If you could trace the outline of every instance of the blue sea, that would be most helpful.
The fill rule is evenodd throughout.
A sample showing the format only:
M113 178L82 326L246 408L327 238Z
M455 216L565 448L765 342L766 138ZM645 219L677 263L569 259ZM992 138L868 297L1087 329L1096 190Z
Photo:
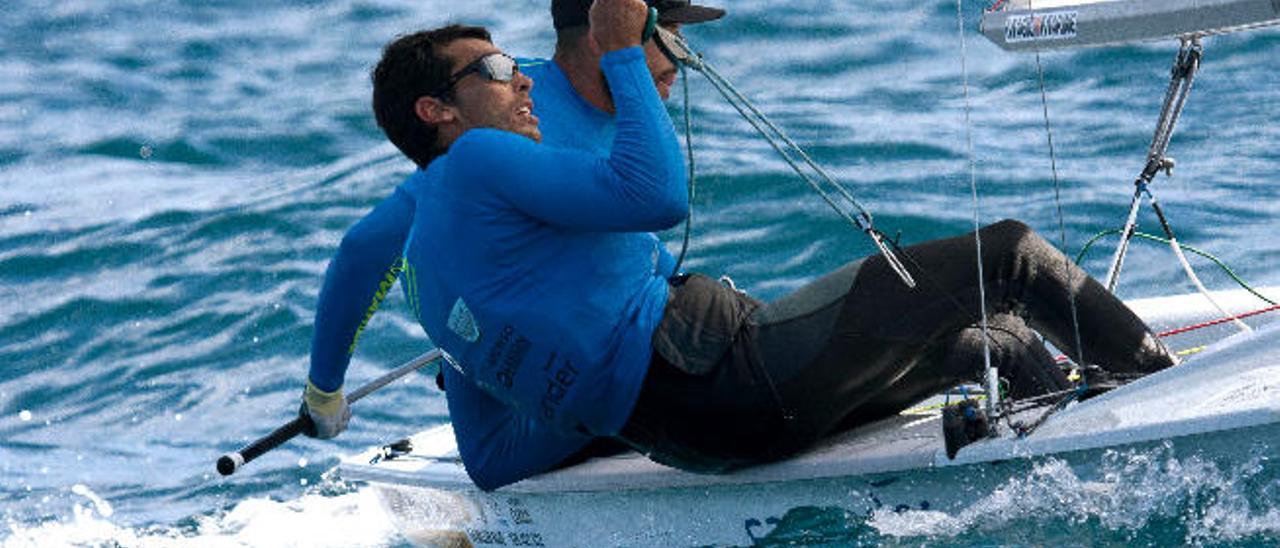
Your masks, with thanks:
M385 42L402 33L455 21L489 26L501 48L522 56L550 56L554 39L546 0L224 0L212 3L174 0L9 0L0 11L0 546L404 546L367 485L345 481L332 471L340 457L449 420L443 398L422 374L394 384L356 404L350 430L334 441L294 440L224 480L213 469L214 458L268 432L295 414L305 374L318 287L342 234L413 169L381 135L370 112L368 72ZM690 43L867 205L882 230L907 244L968 231L976 221L1021 218L1073 254L1097 232L1121 227L1153 132L1177 47L1176 41L1046 53L1039 57L1053 149L1052 163L1036 55L1003 52L976 32L985 1L963 3L963 49L955 2L718 1L731 12L722 22L686 28ZM1010 478L1005 504L979 499L963 515L869 519L829 510L797 511L772 540L787 545L1280 545L1280 468L1274 455L1236 463L1194 462L1158 452L1108 476L1110 497L1075 480L1071 468L1045 463L1037 477ZM1280 30L1267 29L1205 39L1204 65L1169 150L1178 167L1152 186L1181 241L1210 252L1254 286L1280 285ZM874 248L806 188L700 76L689 75L698 181L688 269L732 276L741 288L772 299ZM356 386L431 348L397 290L371 322L354 359L347 386ZM1118 290L1126 299L1192 291L1166 246L1137 241ZM1116 239L1104 238L1083 259L1088 271L1102 277ZM1207 260L1190 257L1210 288L1231 289L1235 283ZM1156 217L1144 206L1139 229L1158 234ZM966 123L963 66L967 68L972 122ZM970 133L978 201L970 194ZM678 120L682 107L678 84L669 106ZM677 252L681 232L662 235Z

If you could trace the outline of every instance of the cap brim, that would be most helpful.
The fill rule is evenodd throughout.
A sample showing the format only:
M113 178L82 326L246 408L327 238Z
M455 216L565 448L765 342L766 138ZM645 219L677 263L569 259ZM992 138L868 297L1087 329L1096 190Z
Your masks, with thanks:
M661 11L659 18L659 22L664 23L669 23L692 24L715 20L722 17L726 14L725 10L716 8L694 5L688 5Z

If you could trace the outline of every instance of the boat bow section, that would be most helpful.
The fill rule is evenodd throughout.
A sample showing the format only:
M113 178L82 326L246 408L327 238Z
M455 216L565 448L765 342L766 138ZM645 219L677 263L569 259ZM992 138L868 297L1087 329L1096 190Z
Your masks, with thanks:
M1149 442L1194 437L1280 424L1280 323L1270 322L1253 332L1236 335L1207 352L1194 355L1181 365L1147 376L1123 387L1060 412L1032 435L1025 438L1005 437L972 445L958 455L955 464L993 461L1011 456L1030 457L1129 446Z

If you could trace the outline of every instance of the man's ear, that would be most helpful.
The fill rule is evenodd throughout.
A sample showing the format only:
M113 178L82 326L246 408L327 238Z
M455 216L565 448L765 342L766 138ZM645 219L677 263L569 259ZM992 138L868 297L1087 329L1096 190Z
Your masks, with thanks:
M432 125L438 125L451 122L456 119L456 111L454 107L434 97L424 96L419 98L415 101L414 108L416 116L421 120Z

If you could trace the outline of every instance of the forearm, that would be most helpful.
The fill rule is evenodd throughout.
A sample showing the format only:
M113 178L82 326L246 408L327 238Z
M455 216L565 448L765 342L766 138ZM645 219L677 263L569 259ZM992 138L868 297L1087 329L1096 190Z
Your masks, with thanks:
M671 215L669 226L679 222L686 216L689 207L684 164L677 138L666 111L656 91L652 77L644 61L643 50L637 47L607 53L601 60L601 68L609 84L616 110L617 130L609 162L611 169L622 179L629 183L623 188L640 195L649 196L649 201L655 206Z
M331 392L341 386L352 354L363 330L395 283L401 268L403 244L412 223L413 201L399 189L345 234L338 251L328 266L318 301L311 350L310 380L320 389Z
M392 287L402 267L399 256L381 263L385 268L374 268L375 262L362 263L350 257L339 254L330 265L319 298L311 348L311 362L308 377L319 389L331 391L341 386L351 357L363 331Z

